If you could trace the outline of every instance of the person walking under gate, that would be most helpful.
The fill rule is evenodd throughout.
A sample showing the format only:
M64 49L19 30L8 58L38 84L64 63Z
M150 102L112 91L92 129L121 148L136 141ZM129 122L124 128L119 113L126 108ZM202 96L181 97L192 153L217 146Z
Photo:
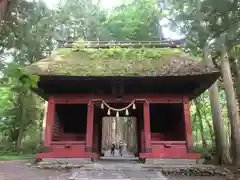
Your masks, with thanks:
M122 155L123 144L122 141L120 141L119 146L119 153L121 157Z
M111 152L110 157L111 155L114 156L115 149L116 147L114 142L113 141L111 149Z

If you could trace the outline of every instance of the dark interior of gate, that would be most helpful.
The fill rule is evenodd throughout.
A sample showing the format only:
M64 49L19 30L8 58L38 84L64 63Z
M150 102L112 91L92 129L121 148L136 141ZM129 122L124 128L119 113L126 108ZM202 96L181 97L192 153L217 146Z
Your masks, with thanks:
M87 104L56 104L55 111L55 119L53 127L52 140L55 141L85 141L86 130L87 118Z
M183 104L150 104L150 116L151 136L151 140L154 141L184 141L186 140L185 135L185 124L184 117Z

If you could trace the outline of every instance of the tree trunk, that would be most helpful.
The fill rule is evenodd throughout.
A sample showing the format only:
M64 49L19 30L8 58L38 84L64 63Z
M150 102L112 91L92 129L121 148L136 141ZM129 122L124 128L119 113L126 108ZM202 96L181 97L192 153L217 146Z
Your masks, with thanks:
M195 131L196 137L196 143L198 143L198 132L197 127Z
M214 134L213 129L211 124L207 119L207 114L205 108L203 111L204 118L206 119L206 123L208 127L211 138L212 143L211 144L212 146L215 142L214 137Z
M203 121L200 110L199 102L196 100L193 102L195 103L196 111L197 116L198 116L200 128L200 132L202 141L202 145L203 149L207 149L207 143L204 133Z
M230 67L228 58L227 53L225 48L224 46L221 50L221 70L225 92L227 104L228 116L230 121L231 127L231 138L232 142L231 143L232 147L233 159L235 164L240 165L240 132L240 122L239 115L237 109L237 104L236 97L234 89L232 77Z
M211 138L212 144L210 145L212 145L215 143L214 140L215 142L214 137L214 133L212 129L212 127L209 121L207 119L206 121L209 131Z
M234 71L236 72L235 81L236 92L238 105L238 111L240 116L240 60L237 59L235 63L234 61Z
M227 123L227 136L228 144L231 144L231 126L229 120Z
M18 135L16 147L19 150L21 150L22 146L22 141L24 133L25 124L26 106L25 108L24 98L20 93L19 95L20 96L19 98L21 111L19 112L21 112L20 117L20 121Z
M47 100L44 104L44 115L42 125L41 138L42 144L44 142L45 138L45 133L46 125L47 117L48 107L48 103Z
M8 0L0 0L0 21L4 19L4 15L6 11L8 2Z
M215 141L217 152L217 157L216 157L219 163L224 164L222 163L226 163L228 164L230 160L229 158L229 154L227 144L224 128L224 122L222 118L220 105L220 101L219 96L217 83L214 83L209 89L209 94L211 109L213 122L213 126L215 135ZM203 58L205 62L208 67L213 67L213 63L208 51L208 46L205 46L204 49L204 58Z

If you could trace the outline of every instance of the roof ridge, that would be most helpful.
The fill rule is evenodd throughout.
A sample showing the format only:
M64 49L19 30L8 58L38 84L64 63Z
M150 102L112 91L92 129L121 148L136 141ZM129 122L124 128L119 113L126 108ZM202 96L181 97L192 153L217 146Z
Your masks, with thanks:
M168 48L166 47L173 48L178 48L184 41L184 39L179 39L181 40L171 40L153 41L111 41L69 41L58 41L61 48L63 47L67 48L71 48L75 46L79 43L80 44L85 48L110 48L114 47L129 48L135 48L148 47L155 48L153 47L160 48Z

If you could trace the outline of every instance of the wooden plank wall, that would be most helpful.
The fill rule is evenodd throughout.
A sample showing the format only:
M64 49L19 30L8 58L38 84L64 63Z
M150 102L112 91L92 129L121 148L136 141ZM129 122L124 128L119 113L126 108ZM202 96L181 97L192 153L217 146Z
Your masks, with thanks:
M52 140L55 141L61 140L59 138L61 134L61 127L58 117L57 119L57 115L56 117L52 128Z

